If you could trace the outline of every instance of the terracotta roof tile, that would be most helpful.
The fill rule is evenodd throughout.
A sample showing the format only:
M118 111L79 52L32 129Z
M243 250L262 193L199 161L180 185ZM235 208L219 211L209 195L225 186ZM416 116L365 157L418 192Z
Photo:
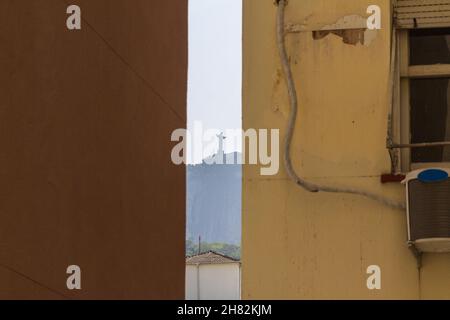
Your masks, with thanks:
M213 251L209 251L201 254L189 257L186 258L186 263L187 265L208 264L218 264L235 263L239 263L239 260L217 253Z

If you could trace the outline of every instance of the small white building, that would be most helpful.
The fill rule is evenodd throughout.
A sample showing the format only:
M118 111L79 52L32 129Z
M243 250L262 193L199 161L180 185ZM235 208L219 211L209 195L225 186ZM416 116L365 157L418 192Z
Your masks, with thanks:
M234 259L211 251L187 258L186 259L186 300L239 300L241 296L241 265L240 261Z

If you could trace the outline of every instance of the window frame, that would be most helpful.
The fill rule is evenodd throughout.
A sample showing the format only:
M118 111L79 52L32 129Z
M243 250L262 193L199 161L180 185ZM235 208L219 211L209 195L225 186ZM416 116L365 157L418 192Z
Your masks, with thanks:
M400 144L411 144L411 130L410 83L410 79L450 77L450 64L411 65L410 64L409 29L398 29L396 33L398 46L396 47L398 59L395 68L394 74L397 80L394 89L394 105L393 116L400 120L399 125L395 128L393 133L394 137L394 141L400 141ZM409 172L413 170L431 167L450 167L450 162L446 161L440 162L412 162L411 155L411 148L401 148L399 152L400 159L399 168L401 172Z

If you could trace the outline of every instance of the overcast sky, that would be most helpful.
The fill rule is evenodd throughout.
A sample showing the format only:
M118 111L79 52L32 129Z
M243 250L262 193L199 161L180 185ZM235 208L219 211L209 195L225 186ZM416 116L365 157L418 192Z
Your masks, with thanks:
M242 41L242 0L189 0L189 41L188 128L192 133L194 121L201 121L204 128L224 130L241 128L241 107ZM225 145L225 152L231 152L240 146L232 148L233 142L229 138ZM194 157L194 162L200 162L202 157L197 148ZM213 146L211 152L217 150L217 146ZM188 154L192 151L190 147Z

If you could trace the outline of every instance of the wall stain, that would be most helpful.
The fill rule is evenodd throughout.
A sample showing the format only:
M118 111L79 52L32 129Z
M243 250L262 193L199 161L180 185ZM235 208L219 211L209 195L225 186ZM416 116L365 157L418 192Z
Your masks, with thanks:
M324 38L330 34L333 34L338 36L342 38L344 43L347 44L352 45L356 45L359 43L363 45L365 44L365 33L366 29L343 29L339 30L329 30L313 31L313 39L315 40L319 40Z
M371 42L375 39L377 34L377 30L371 30L367 29L367 18L357 15L349 15L341 18L332 24L323 26L320 30L313 30L313 40L319 40L324 38L330 34L333 34L343 39L343 44L353 45L357 45L358 43L362 45L369 46Z

